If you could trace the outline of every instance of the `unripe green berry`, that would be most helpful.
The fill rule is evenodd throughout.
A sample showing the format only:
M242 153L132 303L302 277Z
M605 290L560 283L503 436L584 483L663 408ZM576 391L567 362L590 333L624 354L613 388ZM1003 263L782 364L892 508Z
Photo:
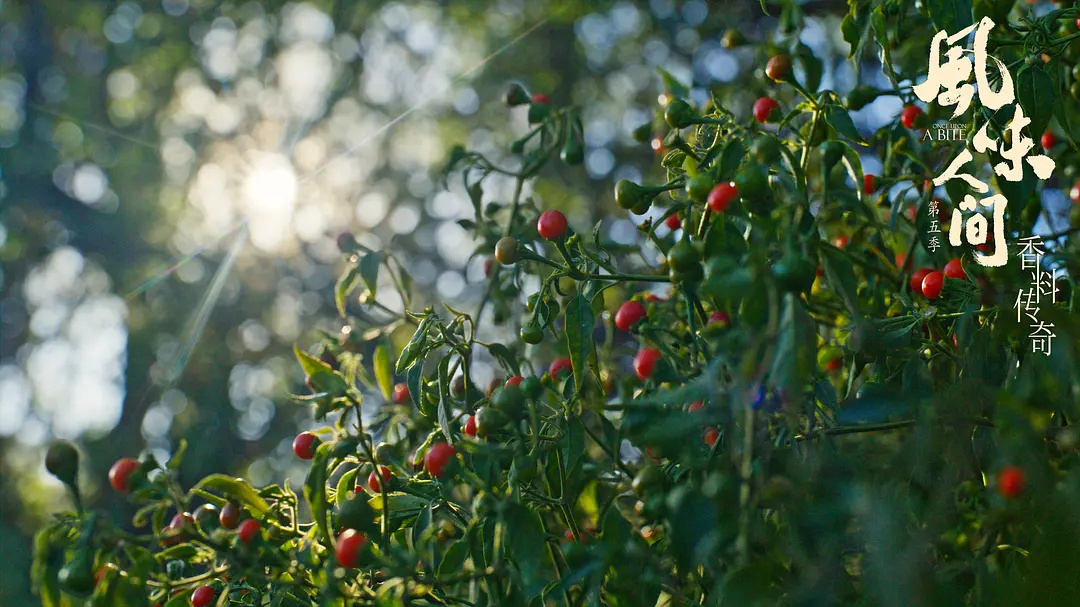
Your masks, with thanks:
M543 337L541 328L533 322L521 327L520 336L523 342L530 344L536 344L541 342Z
M581 164L584 158L583 148L580 143L575 138L571 137L565 143L560 152L560 159L567 164L572 166Z
M652 125L649 121L638 126L632 131L632 135L635 140L641 143L647 142L651 139L652 131Z
M657 194L657 192L643 187L628 180L624 179L617 182L615 186L614 196L617 205L621 208L629 210L639 207L641 204L645 204L647 209L652 200Z
M792 64L791 57L786 54L780 54L770 58L766 66L766 75L771 79L778 82L783 82L791 79L792 71Z
M496 244L495 251L495 257L498 262L503 265L512 265L518 261L520 257L519 247L519 243L517 239L511 236L506 236L501 238Z
M700 174L687 179L685 187L687 193L691 200L700 203L704 203L707 198L709 193L714 185L713 179L708 174Z
M74 486L77 478L79 459L79 453L71 442L63 440L56 440L48 449L45 460L46 469L64 483L70 486Z
M664 118L666 123L673 128L680 129L692 125L696 119L696 115L693 109L686 101L677 98L670 101L664 111Z
M529 102L530 98L528 94L520 84L512 83L508 88L503 99L508 106L518 106Z

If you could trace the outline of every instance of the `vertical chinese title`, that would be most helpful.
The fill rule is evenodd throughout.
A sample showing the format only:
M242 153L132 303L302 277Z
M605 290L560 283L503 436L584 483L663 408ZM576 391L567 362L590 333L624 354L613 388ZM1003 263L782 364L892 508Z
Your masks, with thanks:
M992 111L971 140L970 145L977 153L997 156L1001 160L993 165L994 174L1007 181L1018 182L1023 179L1025 160L1038 179L1047 180L1052 174L1056 163L1044 154L1028 155L1034 147L1034 141L1022 132L1031 122L1016 99L1012 77L1005 65L986 51L989 33L996 24L985 16L981 21L952 34L940 30L931 41L927 79L912 88L916 96L927 104L936 100L941 107L954 107L953 118L959 116L968 110L976 93L983 108ZM934 186L941 186L954 179L962 180L971 190L983 196L979 201L969 193L953 208L949 230L949 244L954 247L967 243L976 246L985 245L989 239L994 245L991 254L974 253L975 262L987 267L999 267L1007 264L1008 250L1004 228L1004 215L1010 201L1001 193L991 194L989 184L962 170L975 159L971 150L966 146L933 181ZM1022 239L1024 247L1020 254L1022 270L1032 270L1032 286L1018 294L1016 305L1019 323L1027 315L1031 329L1032 351L1050 355L1054 324L1042 322L1038 316L1039 306L1047 297L1051 303L1056 303L1055 272L1045 272L1042 267L1042 242L1036 237ZM992 122L996 112L1009 104L1014 104L1012 117L1003 127ZM935 219L931 227L937 227L938 205L933 200L930 212ZM980 209L992 211L992 231ZM971 49L960 46L973 32L974 36ZM928 246L935 250L941 245L935 235ZM975 84L968 82L974 69ZM996 138L989 135L991 126L996 133ZM971 213L965 222L963 212ZM992 62L992 75L987 67ZM993 81L1000 81L995 89Z

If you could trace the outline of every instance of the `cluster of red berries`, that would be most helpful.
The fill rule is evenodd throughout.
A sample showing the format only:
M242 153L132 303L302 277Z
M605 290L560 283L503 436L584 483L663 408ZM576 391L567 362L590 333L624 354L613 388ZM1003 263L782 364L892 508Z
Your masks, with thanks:
M709 447L713 447L719 438L719 431L717 427L710 426L703 431L702 439L704 444ZM694 414L704 412L705 408L704 402L699 400L690 404L687 409L687 412Z
M633 327L647 318L647 311L644 305L638 300L630 300L623 303L616 312L614 322L617 329L624 331L631 331ZM647 347L641 349L635 356L633 364L637 377L644 381L653 375L661 358L661 353L655 348ZM708 326L726 328L731 325L729 316L724 311L714 311L710 316L707 323ZM561 365L565 360L565 365L569 370L569 359L561 359L553 363L549 372L553 377L557 376L556 362Z
M960 279L967 279L960 258L954 258L947 263L941 273L930 268L920 268L914 271L909 280L909 286L912 292L921 294L929 299L935 299L939 297L944 285L945 278Z
M791 56L781 53L770 58L765 66L765 75L777 82L783 82L790 79L792 72L792 65ZM753 115L760 124L774 121L779 117L779 103L770 97L761 97L753 104Z

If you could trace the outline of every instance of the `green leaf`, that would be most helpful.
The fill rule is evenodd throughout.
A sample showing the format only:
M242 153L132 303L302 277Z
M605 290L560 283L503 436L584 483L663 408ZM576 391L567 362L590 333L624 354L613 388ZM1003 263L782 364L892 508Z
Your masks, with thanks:
M181 592L172 596L165 605L164 607L190 607L190 593L186 592Z
M507 538L507 551L517 565L521 576L525 593L530 598L540 593L544 586L546 576L542 571L544 557L545 535L542 523L537 513L518 504L509 504L503 518L504 528Z
M175 452L170 457L166 465L167 469L175 471L178 470L188 447L187 439L181 438L178 446Z
M668 518L671 533L670 546L677 564L682 568L693 568L706 562L718 543L717 521L719 514L716 502L707 498L700 493L685 486L680 486L671 491L666 500L670 514Z
M481 218L482 200L483 194L482 183L479 179L476 182L468 186L466 189L473 207L475 216Z
M848 112L842 107L838 105L832 104L826 107L825 118L828 124L834 128L838 134L863 145L868 145L866 141L858 131L855 126Z
M332 373L333 369L326 363L304 351L294 346L294 353L300 364L302 369L307 376L313 377L321 373Z
M681 98L686 96L689 92L689 87L682 83L669 72L662 68L657 68L662 80L664 91Z
M913 329L916 325L913 323L909 325L883 332L880 337L880 346L884 349L889 350L909 346L911 342L911 334Z
M335 504L339 506L349 497L355 484L355 478L360 468L352 468L346 472L340 477L336 486L335 495Z
M848 57L856 59L856 67L867 42L867 35L869 27L869 0L848 0L849 9L841 23L841 31L843 38L850 46Z
M294 346L294 352L303 370L310 381L313 388L317 393L323 393L331 399L342 395L346 392L348 385L345 379L341 374L319 359Z
M421 389L423 373L423 366L422 362L418 362L407 369L406 376L406 382L409 388L413 401L419 404L419 399L421 395Z
M790 292L784 295L783 310L781 314L778 338L770 377L773 382L789 391L797 390L807 382L813 372L815 363L816 330L812 319L803 306L801 299Z
M375 349L373 356L373 369L377 384L385 400L388 401L391 399L393 383L393 370L391 366L388 342L384 338Z
M428 503L420 512L411 529L411 539L413 550L423 553L423 547L425 536L425 532L430 528L432 521L432 504Z
M739 568L734 568L728 572L722 582L722 600L716 604L720 607L767 607L775 604L779 601L773 598L776 594L775 580L783 575L772 559L758 559Z
M438 566L438 572L440 576L452 574L461 570L469 553L469 544L467 538L463 538L454 542L443 555L441 561Z
M381 261L381 254L378 252L371 252L364 255L359 262L360 274L367 289L369 298L374 299L376 295L377 287L378 272Z
M883 6L879 5L873 9L870 15L870 29L873 31L874 37L881 52L881 57L883 61L884 65L887 69L886 73L894 73L895 69L892 63L892 46L891 41L896 39L896 34L890 31L890 20L886 18Z
M450 387L449 364L451 356L448 354L442 358L438 366L439 403L438 410L438 418L441 429L447 441L452 444L454 442L449 423L450 393Z
M971 0L925 0L924 4L935 26L940 30L944 30L951 35L973 24L972 5Z
M323 542L327 546L333 546L333 541L329 530L328 517L328 503L326 491L326 485L329 473L328 466L330 453L335 443L327 442L320 445L317 449L304 483L303 492L311 510L312 516Z
M838 249L830 245L823 245L820 250L822 263L825 276L828 282L839 294L846 308L853 314L857 312L856 288L857 284L857 279L852 268L852 264L845 254Z
M1078 146L1077 141L1080 140L1080 109L1076 103L1056 103L1054 109L1059 125L1062 129L1066 137L1075 150ZM1069 66L1065 65L1060 68L1058 81L1066 77L1065 75L1069 70Z
M844 148L843 164L847 170L849 176L856 184L857 191L862 195L862 181L864 174L861 163L861 160L857 152L849 145L846 142L840 141ZM864 208L869 214L869 209L865 206Z
M621 514L618 508L610 507L603 519L601 529L601 536L607 546L620 547L632 539L632 531L629 524Z
M246 480L232 477L221 474L212 474L204 478L189 491L189 497L197 490L204 490L219 493L228 498L246 505L261 516L266 514L270 509L268 504Z
M414 515L424 508L428 506L429 502L427 499L414 495L398 491L386 493L388 508L391 511L399 511L408 512ZM376 512L382 512L382 494L369 498L369 504Z
M838 424L844 426L854 426L864 424L875 424L899 420L909 417L912 413L912 406L901 396L891 391L876 391L872 394L857 398L854 402L842 407L836 414L835 419Z
M719 220L709 222L705 238L704 256L710 263L710 267L715 268L718 264L722 264L727 272L742 266L734 261L746 251L746 244L743 234L735 224L735 222L723 218ZM713 260L720 257L720 261Z
M583 423L595 424L600 426L602 440L604 445L607 445L608 449L614 452L619 450L619 432L610 419L603 415L590 411L585 411L583 414Z
M493 536L492 530L495 524L495 517L490 517L486 519L482 519L482 523L471 527L466 536L469 543L471 557L474 564L477 568L482 568L487 567L490 561L488 557L492 552Z
M349 294L355 287L359 274L359 267L356 263L352 263L348 268L339 278L334 288L335 302L339 315L344 317L346 313L346 300Z
M820 86L823 70L823 65L821 60L813 54L813 51L801 41L797 46L794 55L795 63L802 68L804 75L803 87L812 92L817 91Z
M731 138L724 147L718 165L718 178L729 181L733 179L739 165L746 154L746 148L742 141L737 138ZM761 135L769 137L772 135Z
M1027 117L1032 120L1027 130L1033 138L1038 138L1045 130L1058 103L1058 91L1053 80L1041 63L1028 66L1021 70L1017 77L1017 97Z
M685 151L674 149L666 153L661 162L661 166L670 170L672 169L681 172L686 156Z
M159 564L155 559L153 553L149 550L140 546L128 545L125 549L132 565L126 569L128 573L145 579L159 569Z
M565 330L576 390L581 390L585 381L585 371L587 365L595 365L595 342L593 336L593 332L595 325L595 318L590 304L579 292L567 303L565 313Z
M957 206L971 191L970 187L967 183L960 179L951 179L945 183L945 187L948 200L953 201L953 205ZM919 211L920 215L930 215L928 206L930 201L926 201L926 203L919 206ZM936 219L937 217L931 217Z
M513 375L520 375L520 368L516 357L508 347L501 343L496 342L487 345L488 349L491 354L500 364L506 371Z
M814 392L815 396L826 408L831 409L835 408L837 403L837 396L835 388L830 382L823 380L819 380L814 385Z
M196 556L198 551L194 545L190 543L184 543L171 546L154 555L154 557L160 564L172 559L189 560Z
M1037 179L1030 167L1025 167L1023 179L1016 182L1010 181L995 173L994 178L999 191L1005 196L1009 203L1010 215L1010 220L1019 219L1019 211L1036 191Z
M571 471L575 469L584 454L585 444L585 431L580 417L576 416L568 416L566 420L565 433L561 442L562 453L565 467L565 472L569 475Z
M55 607L59 605L61 597L57 579L58 573L63 564L63 546L57 541L63 530L58 524L54 523L39 530L34 536L33 555L31 570L31 577L33 581L35 593L39 595L43 607Z
M902 388L901 393L912 398L919 398L927 396L933 393L933 379L927 366L919 357L912 357L905 366L902 373Z
M427 335L432 323L436 317L434 314L429 314L421 321L409 342L401 351L395 365L395 373L400 374L422 355L425 349L427 340Z
M399 578L393 578L380 585L376 592L374 605L377 607L405 607L405 601L404 597L405 593L404 581Z
M983 17L989 17L997 24L1006 23L1009 13L1015 4L1015 0L974 0L973 5L973 16L975 21L979 21Z

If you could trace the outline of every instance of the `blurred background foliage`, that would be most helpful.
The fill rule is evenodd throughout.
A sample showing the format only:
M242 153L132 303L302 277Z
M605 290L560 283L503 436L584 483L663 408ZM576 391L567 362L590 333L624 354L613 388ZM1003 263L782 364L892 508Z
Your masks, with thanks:
M688 97L702 104L712 84L736 81L765 65L762 47L727 48L720 42L729 28L757 41L778 24L756 1L552 2L516 0L450 2L146 0L117 2L22 0L0 2L0 548L8 566L0 569L0 605L34 605L29 589L30 533L54 512L69 507L61 485L45 473L41 456L51 437L75 439L86 456L83 485L88 501L125 519L129 507L104 489L106 469L118 457L149 448L163 460L183 437L191 443L182 474L186 483L218 470L245 475L257 484L303 475L288 450L294 433L311 422L309 410L286 400L303 382L289 348L314 342L318 331L338 332L332 286L343 261L334 240L345 229L371 248L393 247L423 298L458 304L478 299L485 259L458 220L472 216L472 204L459 182L444 188L438 173L452 145L461 143L498 161L526 127L524 108L507 113L500 96L510 79L583 110L585 169L555 164L532 186L548 207L563 208L574 224L589 225L615 210L610 191L615 179L660 180L653 151L632 139L631 130L654 116L661 67L692 87ZM824 64L822 87L848 91L857 80L839 27L847 2L801 2L808 17L801 39ZM854 115L857 125L873 129L896 116L901 101L886 95ZM604 227L615 241L635 242L634 219L620 213ZM750 85L731 91L731 106L748 110L758 92ZM876 61L869 53L859 82L885 85ZM486 200L509 198L510 180L483 193ZM400 307L394 288L379 289L381 303ZM482 386L494 373L480 365L475 375Z

